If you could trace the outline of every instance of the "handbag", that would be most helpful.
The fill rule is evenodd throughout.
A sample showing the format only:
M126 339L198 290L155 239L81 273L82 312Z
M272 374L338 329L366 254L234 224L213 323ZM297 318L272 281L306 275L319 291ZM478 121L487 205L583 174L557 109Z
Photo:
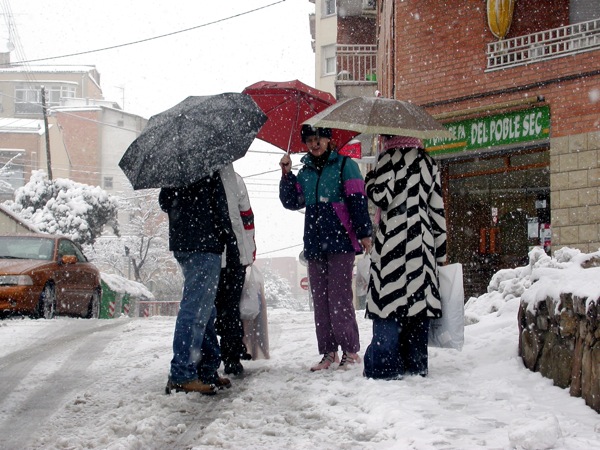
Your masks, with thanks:
M442 317L430 320L428 343L431 347L452 348L461 351L464 343L464 298L462 265L458 263L438 267L439 289L441 299L442 313Z
M247 268L239 307L240 311L240 318L243 320L252 320L257 317L260 311L263 293L264 279L262 274L258 268L253 264Z

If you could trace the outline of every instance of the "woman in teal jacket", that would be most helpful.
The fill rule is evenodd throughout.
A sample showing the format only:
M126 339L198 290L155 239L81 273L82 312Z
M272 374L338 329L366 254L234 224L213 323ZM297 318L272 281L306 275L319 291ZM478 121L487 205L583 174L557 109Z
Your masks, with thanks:
M280 183L280 199L285 209L296 210L305 208L304 241L304 255L308 263L309 282L313 299L318 349L323 356L321 361L310 369L314 371L329 368L334 362L343 368L359 362L359 334L352 299L352 271L355 255L371 249L372 226L368 212L364 181L356 162L347 157L339 155L330 144L331 130L315 128L305 125L302 129L302 140L307 145L308 153L302 159L303 166L296 177L291 171L291 158L286 154L280 161L283 173ZM340 346L343 353L340 361L337 352Z

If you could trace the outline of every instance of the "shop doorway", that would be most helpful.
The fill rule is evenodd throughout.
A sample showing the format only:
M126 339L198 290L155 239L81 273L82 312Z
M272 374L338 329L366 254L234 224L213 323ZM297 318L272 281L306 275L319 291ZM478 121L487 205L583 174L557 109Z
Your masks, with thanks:
M542 245L550 252L550 195L549 152L547 148L531 150L516 151L499 155L451 160L442 162L444 170L448 232L448 261L463 263L465 297L478 296L486 292L491 277L500 269L513 268L527 264L529 251L533 246Z

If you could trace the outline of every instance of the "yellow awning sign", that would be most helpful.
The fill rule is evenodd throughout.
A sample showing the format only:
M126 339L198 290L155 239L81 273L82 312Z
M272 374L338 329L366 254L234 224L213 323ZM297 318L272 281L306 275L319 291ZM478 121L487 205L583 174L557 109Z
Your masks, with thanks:
M487 0L487 10L488 24L491 32L499 39L503 39L508 33L512 22L515 0Z

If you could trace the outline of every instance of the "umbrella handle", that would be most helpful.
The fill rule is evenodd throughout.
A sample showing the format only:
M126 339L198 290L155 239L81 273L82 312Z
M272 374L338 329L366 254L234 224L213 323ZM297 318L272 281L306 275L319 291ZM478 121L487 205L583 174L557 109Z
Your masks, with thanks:
M285 177L288 172L286 172L285 166L281 165L281 162L280 164L282 171L282 177ZM290 155L289 148L288 149L286 152L287 157L288 156ZM290 159L290 167L291 165L291 157Z

